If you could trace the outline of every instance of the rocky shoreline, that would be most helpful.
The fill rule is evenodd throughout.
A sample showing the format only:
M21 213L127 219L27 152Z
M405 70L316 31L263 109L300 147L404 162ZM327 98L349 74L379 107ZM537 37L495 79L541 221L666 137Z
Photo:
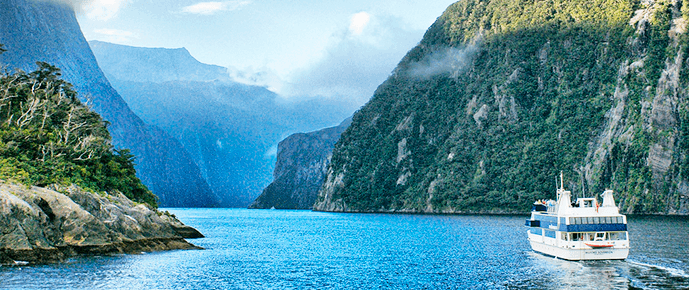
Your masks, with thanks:
M67 187L53 186L46 188L0 183L0 265L11 265L41 264L60 262L79 255L93 255L126 254L157 251L187 249L202 249L184 240L187 238L199 238L204 236L195 229L185 225L168 213L149 209L146 205L134 203L122 194L93 193L74 186Z

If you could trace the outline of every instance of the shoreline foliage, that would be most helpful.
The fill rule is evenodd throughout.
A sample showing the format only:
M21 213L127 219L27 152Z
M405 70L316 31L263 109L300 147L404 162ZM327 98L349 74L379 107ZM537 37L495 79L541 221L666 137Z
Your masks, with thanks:
M60 79L60 70L50 64L38 62L38 70L28 73L21 71L12 73L4 72L0 73L0 180L43 187L53 184L67 185L75 184L83 188L99 192L119 191L135 202L145 203L152 208L157 208L156 198L135 175L134 162L136 157L127 149L115 149L112 144L106 121L78 99L77 93L70 84Z

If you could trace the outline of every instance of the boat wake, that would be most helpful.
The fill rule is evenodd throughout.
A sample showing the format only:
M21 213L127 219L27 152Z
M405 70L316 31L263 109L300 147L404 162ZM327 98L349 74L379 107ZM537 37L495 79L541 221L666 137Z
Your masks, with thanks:
M528 253L531 263L527 280L515 281L505 285L509 288L572 289L689 289L689 273L684 269L658 264L641 262L629 259L622 261L609 260L589 261L569 261L546 256L532 252Z
M643 289L689 289L689 274L684 270L662 265L647 263L631 260L627 260L625 264L629 267L621 269L622 275L630 279L630 286Z
M655 265L631 260L627 260L628 263L634 265L641 267L648 268L646 269L654 268L658 270L663 271L669 274L669 275L681 278L689 279L689 275L686 271L679 269L659 265Z

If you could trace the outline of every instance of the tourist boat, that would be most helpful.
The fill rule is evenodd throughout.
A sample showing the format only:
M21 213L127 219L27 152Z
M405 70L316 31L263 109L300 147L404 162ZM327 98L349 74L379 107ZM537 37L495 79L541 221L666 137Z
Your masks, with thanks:
M630 248L628 236L626 216L619 213L619 209L615 204L612 190L607 190L602 194L603 203L599 204L596 198L578 198L575 203L571 203L571 191L565 191L561 175L560 186L557 190L557 201L552 200L535 202L533 206L530 219L525 221L528 228L528 239L533 250L542 254L568 260L621 260L627 258Z

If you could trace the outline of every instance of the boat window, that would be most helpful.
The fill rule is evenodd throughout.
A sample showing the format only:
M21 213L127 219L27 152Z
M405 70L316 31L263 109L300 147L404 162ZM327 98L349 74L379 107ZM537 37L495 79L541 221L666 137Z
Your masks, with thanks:
M560 217L559 220L561 225L567 224L566 223L566 218L562 217Z
M561 239L565 241L569 240L568 239L568 237L567 233L563 232L561 234Z
M600 221L599 217L594 217L593 219L593 223L595 224L599 224L600 222Z
M587 224L594 224L593 217L587 217Z
M613 232L609 233L610 240L626 240L626 233L624 232Z
M555 231L548 230L544 230L545 232L545 236L551 238L555 238L556 236L556 235Z
M605 223L607 224L611 224L613 223L612 218L613 217L606 217L605 219Z
M600 233L596 233L595 237L595 241L601 241L605 240L605 233L599 232Z
M588 241L593 241L594 239L594 234L592 233L587 233L589 234L585 234L585 240Z
M582 239L582 233L571 233L571 238L569 238L573 241L581 241Z
M542 231L541 228L531 228L530 231L532 234L538 235L542 235Z

